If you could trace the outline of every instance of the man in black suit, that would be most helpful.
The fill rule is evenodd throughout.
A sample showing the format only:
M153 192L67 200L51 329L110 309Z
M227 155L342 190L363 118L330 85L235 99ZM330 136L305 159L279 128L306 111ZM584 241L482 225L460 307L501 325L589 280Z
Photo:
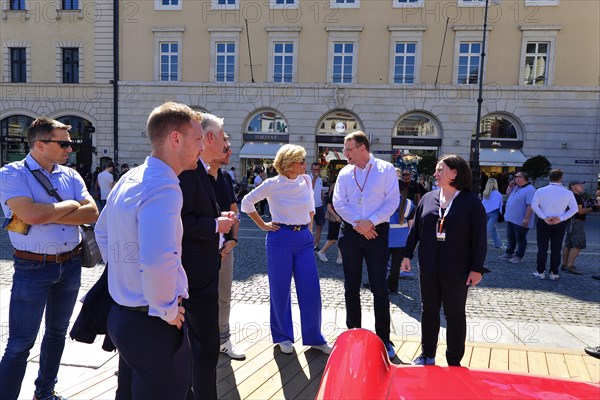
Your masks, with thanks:
M219 354L220 336L218 318L218 281L220 262L219 250L223 243L223 234L228 233L236 220L234 212L221 212L218 206L213 186L207 173L208 164L211 160L222 157L225 145L222 119L210 114L202 114L202 128L204 132L204 148L196 170L186 171L179 175L180 183L183 194L182 221L184 229L182 245L182 262L189 281L189 299L184 301L192 351L192 384L193 394L189 392L188 399L216 399L216 370Z

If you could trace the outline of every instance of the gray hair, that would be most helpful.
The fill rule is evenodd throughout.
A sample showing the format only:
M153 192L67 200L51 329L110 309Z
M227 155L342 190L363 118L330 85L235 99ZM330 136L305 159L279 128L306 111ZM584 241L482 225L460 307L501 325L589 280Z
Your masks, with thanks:
M209 113L201 113L202 119L201 126L204 132L213 131L213 133L216 127L218 132L220 130L223 128L224 120L225 119L221 118Z

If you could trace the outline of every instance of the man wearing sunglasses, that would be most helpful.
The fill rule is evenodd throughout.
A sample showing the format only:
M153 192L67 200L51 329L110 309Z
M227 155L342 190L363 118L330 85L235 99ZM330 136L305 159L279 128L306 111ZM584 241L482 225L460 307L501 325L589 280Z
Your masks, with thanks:
M39 373L35 383L34 399L60 399L54 390L65 341L66 333L80 287L81 267L81 237L78 225L95 222L98 217L98 210L81 177L76 170L64 166L73 150L68 130L72 127L55 120L42 117L33 121L29 128L27 138L30 151L24 160L11 163L0 169L0 202L7 220L11 222L6 228L13 246L14 271L9 310L9 334L7 346L0 364L0 396L4 399L17 399L25 373L30 351L36 341L43 314L46 309L44 336L41 344ZM31 173L36 170L40 171L50 182L63 201L57 201Z

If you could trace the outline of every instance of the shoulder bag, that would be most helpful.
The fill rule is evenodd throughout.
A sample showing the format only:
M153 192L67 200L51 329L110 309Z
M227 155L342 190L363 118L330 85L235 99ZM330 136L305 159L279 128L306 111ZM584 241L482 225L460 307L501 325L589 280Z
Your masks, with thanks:
M102 258L97 242L95 238L95 234L93 226L87 224L83 224L79 226L82 238L82 248L81 259L82 267L92 268L103 259ZM61 202L63 201L45 175L39 170L31 170L27 163L25 162L26 166L39 183L46 189L49 194L54 197L57 201Z

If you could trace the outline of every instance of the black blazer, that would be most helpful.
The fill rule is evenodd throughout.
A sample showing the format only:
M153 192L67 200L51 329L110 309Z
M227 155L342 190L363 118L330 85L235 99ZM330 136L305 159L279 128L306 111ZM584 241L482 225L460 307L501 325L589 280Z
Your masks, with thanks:
M216 231L216 224L215 219L219 217L220 213L212 183L201 161L199 161L196 170L184 171L179 175L180 185L183 195L182 220L184 229L182 247L182 263L187 275L190 290L203 288L211 284L217 278L220 264L219 246L219 235Z

